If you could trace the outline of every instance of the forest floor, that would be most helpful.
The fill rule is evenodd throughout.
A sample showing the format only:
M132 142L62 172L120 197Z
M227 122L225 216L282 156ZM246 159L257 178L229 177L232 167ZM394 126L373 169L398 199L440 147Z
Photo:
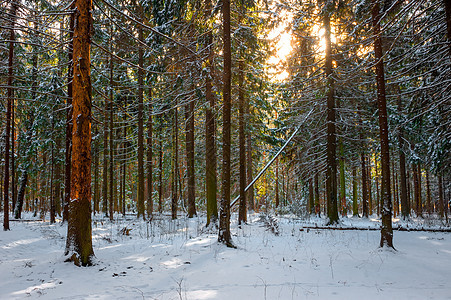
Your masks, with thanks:
M57 299L242 299L451 299L451 232L405 231L394 231L394 243L396 250L379 249L380 232L376 230L331 230L306 228L324 225L326 219L314 218L306 220L291 216L263 217L257 214L251 214L249 223L239 228L234 221L231 225L234 243L238 249L229 248L217 243L217 233L204 229L205 217L190 219L183 218L173 221L163 216L157 216L150 222L138 221L130 216L124 219L118 216L114 222L97 217L93 220L93 245L97 263L91 267L77 267L71 263L65 263L63 255L65 245L66 225L37 221L11 221L9 232L0 231L0 299L22 299L26 298ZM375 218L366 219L350 217L342 219L340 226L366 229L379 227L379 220ZM448 228L438 220L412 220L401 224L403 227L418 228ZM31 215L25 215L25 219L31 219ZM400 225L398 220L395 227Z

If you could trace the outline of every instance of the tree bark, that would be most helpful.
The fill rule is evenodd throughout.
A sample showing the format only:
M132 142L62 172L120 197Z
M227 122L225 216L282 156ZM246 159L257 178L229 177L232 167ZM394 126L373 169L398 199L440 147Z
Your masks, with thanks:
M319 218L321 214L320 200L319 183L319 174L316 170L316 172L314 176L314 184L315 202L315 213Z
M390 165L389 150L388 127L385 88L384 67L381 35L380 26L380 21L381 17L380 13L379 0L372 0L372 17L374 37L374 49L376 64L377 104L378 102L380 138L381 148L381 176L381 199L383 204L382 209L382 221L380 247L393 247L393 234L391 216L392 218L392 209L390 185Z
M163 207L162 198L163 200L163 194L162 196L163 188L163 167L162 163L163 159L163 149L161 135L159 137L159 147L158 166L159 174L158 181L159 181L158 188L158 197L159 195L158 204L158 212L161 213L162 213Z
M205 142L206 156L205 154L206 164L206 186L207 208L207 227L212 223L216 224L218 216L217 197L217 176L216 135L215 108L215 98L212 90L213 64L214 53L212 48L213 38L212 32L209 31L206 38L207 55L207 68L208 72L206 75L205 87L206 99L206 112L205 129L206 135ZM206 1L206 9L207 15L211 15L211 0Z
M103 125L103 159L102 182L102 209L103 213L107 216L109 215L108 208L108 169L108 156L109 158L108 149L108 113L107 109L108 107L108 103L105 99L105 107L103 111L104 120Z
M108 165L109 177L109 219L112 221L114 218L114 192L115 188L114 163L114 120L113 116L114 106L114 90L113 73L114 75L113 66L113 56L114 55L110 54L109 61L109 96L108 115L109 113L108 121L109 119L108 125L109 143L108 147L109 151L109 161ZM112 36L113 32L112 30L112 26L110 26L110 52L113 53L113 45Z
M93 153L94 157L94 194L93 192L94 200L94 214L96 214L96 212L99 212L100 193L99 186L99 164L100 158L99 160L100 154L98 144L99 143L95 141ZM94 135L97 135L97 131L98 126L93 127L95 128Z
M55 214L56 210L55 206L54 189L54 167L55 163L54 158L54 145L52 140L51 146L51 150L50 163L51 167L50 182L50 191L49 195L50 199L50 224L54 224L56 220L55 219ZM54 117L52 117L52 122L51 120L52 126L52 134L54 131ZM52 139L53 141L53 136Z
M329 220L329 224L334 224L339 221L337 202L337 173L336 150L336 139L335 116L334 81L332 77L332 61L331 38L330 11L328 10L324 16L324 23L326 47L325 54L325 71L327 83L327 155L326 184L327 206L327 213Z
M178 169L178 109L177 104L178 106L177 100L173 112L173 117L172 140L172 155L171 190L172 190L171 197L172 198L171 205L171 215L173 220L177 219L178 201L178 182L179 184L178 176L179 178Z
M358 210L358 206L357 195L358 194L357 187L357 169L354 165L352 168L352 180L353 180L352 184L353 190L352 188L353 200L353 216L359 216Z
M16 187L17 189L15 174L16 176L15 163L15 102L14 95L11 100L11 153L11 190L12 206L13 210L16 204Z
M366 160L365 155L362 151L361 156L361 171L362 191L362 217L367 218L368 218L369 214L368 207L368 198L367 179Z
M417 216L423 217L422 189L422 182L421 178L422 178L421 168L421 164L419 162L416 164L417 170L417 179L418 183L417 188L419 189L415 192L417 192L417 200L416 198L417 204Z
M340 138L339 144L340 154L339 164L340 174L340 197L341 209L341 213L343 217L347 215L347 209L346 192L345 171L344 149L344 147L343 142Z
M147 197L147 215L150 220L153 214L153 136L152 138L153 132L153 127L152 112L153 114L152 105L152 89L153 88L149 87L149 107L147 127L147 192L148 190Z
M16 20L16 16L18 4L16 1L11 1L10 12L11 19L9 39L8 72L7 104L6 113L6 126L5 147L4 170L4 186L3 191L4 195L3 210L4 217L3 224L3 230L5 231L10 230L9 223L9 189L10 171L9 167L10 159L10 142L11 120L11 114L12 104L14 96L13 81L13 65L14 55L15 37L15 33L14 29Z
M447 207L445 204L443 192L443 181L441 173L439 173L437 177L438 177L438 185L439 203L438 202L439 210L439 214L441 219L443 219L446 207Z
M396 218L398 214L397 209L396 202L397 198L396 193L397 193L396 180L395 166L394 161L391 162L392 166L392 192L393 210L393 217L395 217Z
M314 192L313 179L311 176L308 180L309 199L308 202L308 212L309 214L313 214L314 212L315 203L314 202ZM276 176L276 181L277 179L277 174Z
M144 92L143 87L143 61L144 63L143 54L143 49L141 43L138 46L138 62L139 66L138 73L138 185L137 204L138 218L141 217L145 220L144 208L145 210L144 203L144 140L143 133L144 135L143 122L143 96ZM143 35L143 30L142 26L138 26L138 30L139 40L142 41L144 40ZM141 23L143 20L143 9L139 4L139 14Z
M71 184L71 195L69 205L69 211L68 228L66 248L66 253L75 264L84 266L91 265L94 254L92 246L91 211L91 105L92 101L90 73L90 47L92 32L92 4L91 0L75 0L75 21L73 46L74 56L73 91L73 116L72 145Z
M247 184L251 183L253 179L253 170L252 147L252 140L251 133L250 129L249 129L246 135L247 144L246 147L247 149L246 154L247 180ZM254 187L253 185L248 189L246 197L248 205L249 210L254 210ZM251 123L250 122L250 115L249 102L247 102L246 105L246 116L247 124ZM286 200L286 198L284 195L284 199Z
M398 141L399 163L400 185L401 212L402 217L405 221L410 215L410 210L408 196L407 186L406 167L406 160L404 150L404 133L403 126L399 126L398 135ZM398 92L397 101L397 107L398 115L401 116L402 110L402 100L400 94L400 89L397 85L397 94Z
M431 195L430 184L429 173L427 169L426 172L426 195L427 211L429 216L431 215L433 210L432 207Z
M194 110L195 104L193 99L186 104L185 109L185 115L186 125L185 129L186 135L186 145L187 167L187 172L188 204L188 217L192 218L196 215L195 196L195 160L194 127Z
M239 224L247 222L247 208L245 188L246 188L246 159L245 136L245 110L244 87L244 61L242 57L238 64L238 90L239 112L239 131L238 129L239 137L239 193L240 197L239 208L239 215L238 222ZM277 190L276 199L276 208L278 205L278 192ZM278 186L276 183L276 189Z
M223 0L222 3L223 27L223 57L224 61L223 80L223 156L222 179L222 193L220 211L218 241L230 247L234 247L231 236L230 229L230 190L231 149L231 63L231 43L230 20L230 0Z
M368 156L367 159L367 173L368 171L367 178L368 197L368 213L370 217L373 213L372 189L371 164L371 160Z
M71 191L71 163L72 141L72 130L73 124L72 117L73 109L72 105L73 91L73 63L73 47L74 25L74 13L71 13L69 19L69 32L68 55L68 67L67 80L68 84L67 89L67 97L66 104L67 108L66 123L65 155L65 188L64 192L63 215L63 222L68 220L69 215L69 206ZM71 10L74 10L75 6L75 1L71 6Z
M377 216L380 216L381 210L380 199L379 182L379 176L377 164L377 158L376 154L374 160L375 170L375 174L376 192L376 202Z

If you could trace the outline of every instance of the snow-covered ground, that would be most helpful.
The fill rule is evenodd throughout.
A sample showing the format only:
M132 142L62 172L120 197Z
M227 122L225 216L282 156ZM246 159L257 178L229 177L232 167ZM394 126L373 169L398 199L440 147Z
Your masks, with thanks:
M307 222L295 218L277 217L279 235L275 234L262 225L258 215L251 215L249 224L239 229L234 222L232 226L233 240L238 249L231 249L217 243L217 233L204 231L204 218L169 220L163 217L156 217L150 224L142 221L118 219L112 223L106 220L96 219L93 225L93 245L97 263L91 267L77 267L70 263L65 263L63 255L65 244L66 226L59 224L51 225L47 222L11 222L11 232L0 231L0 299L20 299L29 298L54 299L270 299L451 299L451 233L415 232L394 232L394 243L397 251L378 249L380 235L379 231L359 230L330 230L302 229L307 225L323 225L324 219L314 219ZM350 218L343 221L343 226L377 227L377 220Z

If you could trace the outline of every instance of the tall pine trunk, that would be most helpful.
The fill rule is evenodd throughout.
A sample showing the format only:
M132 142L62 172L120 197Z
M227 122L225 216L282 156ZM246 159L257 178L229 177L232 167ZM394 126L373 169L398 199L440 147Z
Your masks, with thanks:
M253 168L252 145L252 141L251 130L249 129L247 130L246 139L246 150L247 148L246 154L247 182L245 183L249 184L252 182L253 178ZM254 211L254 187L253 185L248 189L246 197L249 209ZM246 116L246 123L249 124L250 122L250 106L248 101L246 104L245 102Z
M149 220L153 214L153 141L152 137L153 133L153 127L152 112L153 114L152 105L152 89L153 88L149 87L149 106L147 128L147 203L147 215Z
M398 135L398 147L399 163L400 185L401 214L403 219L407 219L410 214L410 210L408 196L407 186L406 165L406 160L404 150L404 131L402 126L399 126ZM397 99L397 111L399 116L401 116L402 110L402 99L400 95L400 89L398 84L396 89L398 94Z
M392 208L390 184L390 165L389 150L388 127L385 89L384 66L381 34L380 27L381 14L380 13L379 0L372 0L372 17L374 37L374 49L376 64L377 104L378 102L380 138L381 148L381 189L382 211L382 221L380 247L393 247L392 214Z
M172 146L172 158L171 163L172 161L171 170L171 213L172 219L177 219L178 201L178 186L179 182L178 177L179 177L178 160L178 106L177 100L173 111Z
M219 221L219 228L218 241L230 247L234 247L231 236L230 229L230 198L231 180L230 176L231 168L231 63L231 53L230 4L230 0L223 0L222 3L223 25L223 58L224 62L223 79L223 155L222 180L222 190Z
M138 62L139 66L138 73L138 183L137 204L138 218L141 217L145 220L144 205L144 140L143 133L144 135L143 122L143 96L144 92L143 87L143 64L144 60L143 55L143 50L141 42L138 47ZM142 26L138 25L138 30L139 40L143 42L143 30ZM144 21L143 20L143 8L139 5L138 11L139 9L140 22Z
M185 114L186 128L185 126L186 138L185 140L186 144L187 168L187 172L188 204L188 217L191 218L196 215L195 196L195 160L194 127L194 112L195 104L193 99L186 104L185 109Z
M205 156L206 162L206 180L207 214L207 226L211 223L216 224L218 216L217 197L217 169L216 142L215 102L215 97L212 90L213 62L213 58L214 54L213 49L213 36L211 31L209 31L206 38L208 74L206 74L205 89L206 100L205 141L205 146L206 152ZM206 0L207 11L207 15L211 15L211 0Z
M71 13L69 17L69 32L68 55L67 92L67 99L66 104L67 108L66 123L65 153L65 184L63 208L63 222L68 220L70 196L71 194L71 163L72 141L72 129L73 125L72 118L73 109L72 105L73 91L73 64L74 66L73 57L73 47L74 25L74 13ZM71 6L72 11L75 7L75 1Z
M362 193L362 217L367 218L368 218L369 214L368 209L368 195L367 182L366 161L364 153L362 151L361 156L361 175L362 189L361 187Z
M352 196L353 202L353 216L359 216L358 209L358 205L357 196L358 192L357 187L357 169L354 165L352 168L352 192L353 198Z
M162 138L160 133L159 140L159 147L158 164L158 168L159 172L158 177L158 212L162 214L163 206L162 200L163 198L163 193L162 195L163 189L163 151Z
M334 224L339 221L337 202L337 173L336 150L336 139L335 116L334 81L332 77L332 60L331 37L330 10L327 10L324 16L324 23L326 47L325 69L327 84L327 156L326 179L327 211L327 215L329 219L329 224Z
M3 215L4 213L3 227L4 231L9 230L9 193L10 167L9 163L10 157L10 139L11 123L12 111L11 113L13 99L14 95L13 82L13 65L14 55L15 37L15 33L14 29L16 20L16 16L18 4L15 0L11 2L10 13L11 20L10 25L9 44L8 67L8 80L7 97L6 120L5 152L4 165L4 180L3 185L4 200Z
M114 219L114 190L115 186L114 181L114 141L113 137L114 131L114 120L113 116L114 106L114 90L113 73L114 75L113 66L113 56L114 55L110 54L109 61L109 102L108 109L107 113L109 114L108 120L109 120L108 124L109 146L108 144L109 154L109 158L108 168L109 174L109 206L109 219L112 220ZM112 36L113 32L112 30L112 26L110 26L110 43L109 47L110 53L113 53L113 46Z
M90 45L92 33L92 4L91 0L75 0L76 17L74 31L73 49L74 53L73 94L73 116L72 145L71 181L71 195L69 205L69 211L68 228L66 248L66 253L75 264L84 266L91 265L94 254L92 246L91 207L91 106L92 100L91 89L90 68L91 64L90 57Z
M109 104L105 98L105 107L103 115L104 116L103 121L103 159L102 182L102 211L105 215L109 215L108 210L108 155L109 157L108 150L108 113L107 109Z
M239 131L238 129L239 136L239 194L240 198L239 207L239 212L238 223L240 224L247 221L247 216L246 195L245 191L246 185L246 159L245 136L245 111L244 88L244 61L242 57L238 64L238 90L239 112ZM278 204L278 195L276 195L276 207ZM277 184L275 188L278 188Z

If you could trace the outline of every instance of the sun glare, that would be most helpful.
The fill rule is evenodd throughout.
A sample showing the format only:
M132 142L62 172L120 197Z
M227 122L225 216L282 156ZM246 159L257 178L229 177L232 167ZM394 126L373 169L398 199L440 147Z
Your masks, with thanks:
M290 74L283 68L283 64L285 63L293 48L291 44L292 36L290 32L286 32L285 29L288 23L292 21L290 16L286 21L281 24L271 32L268 37L271 40L276 40L275 50L275 54L268 59L267 63L271 66L268 72L274 81L282 81L286 79Z

